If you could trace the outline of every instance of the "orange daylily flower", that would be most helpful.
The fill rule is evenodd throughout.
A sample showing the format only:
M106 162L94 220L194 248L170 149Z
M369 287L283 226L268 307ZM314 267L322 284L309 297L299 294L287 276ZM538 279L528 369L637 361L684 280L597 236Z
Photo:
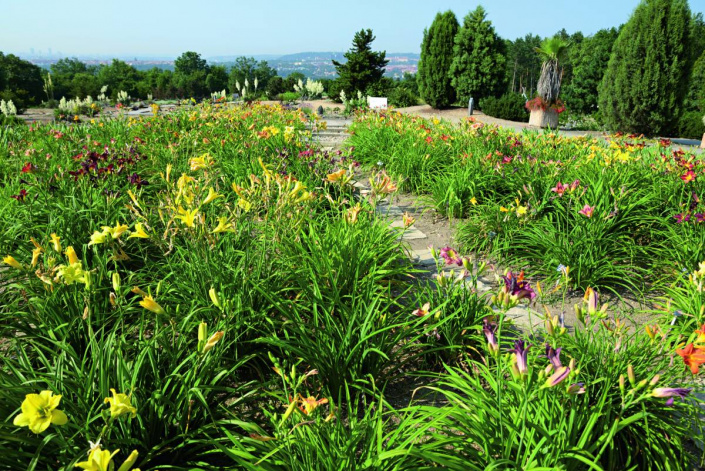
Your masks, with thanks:
M692 343L681 349L676 349L676 353L682 357L685 365L690 367L690 369L693 374L697 374L699 371L699 365L705 363L705 348L696 348Z

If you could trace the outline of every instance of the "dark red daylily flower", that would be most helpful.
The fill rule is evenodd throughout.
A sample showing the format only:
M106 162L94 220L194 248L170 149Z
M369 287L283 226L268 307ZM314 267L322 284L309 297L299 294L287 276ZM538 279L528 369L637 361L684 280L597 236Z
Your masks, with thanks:
M11 198L15 199L18 201L24 201L25 198L28 194L26 190L25 189L21 189L18 195L11 195Z
M36 166L29 162L28 162L26 163L25 163L21 170L22 173L30 173L37 168L36 167Z

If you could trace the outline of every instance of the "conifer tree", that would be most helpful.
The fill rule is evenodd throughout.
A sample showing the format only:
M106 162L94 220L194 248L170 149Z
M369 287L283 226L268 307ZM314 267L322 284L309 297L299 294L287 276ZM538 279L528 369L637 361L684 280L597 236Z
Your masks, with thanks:
M506 46L504 42L496 33L490 21L486 20L487 13L481 5L477 9L467 15L455 39L454 55L450 71L453 86L459 99L465 103L472 96L476 101L486 97L502 95L506 88Z
M332 61L338 73L341 87L349 97L358 91L366 93L369 87L377 83L382 79L386 66L389 61L385 58L387 52L374 52L371 48L371 44L375 39L371 29L363 29L355 34L353 41L353 47L344 55L348 62L342 63L334 60Z
M615 42L607 68L599 89L599 106L606 123L612 130L641 133L652 135L667 134L674 129L681 111L693 60L689 48L691 40L691 14L686 0L643 0L637 7Z
M459 28L459 24L454 13L451 10L437 14L430 28L424 31L424 36L421 48L421 56L418 68L418 80L421 97L434 108L444 108L455 102L455 92L452 86L449 73L453 55L454 40Z

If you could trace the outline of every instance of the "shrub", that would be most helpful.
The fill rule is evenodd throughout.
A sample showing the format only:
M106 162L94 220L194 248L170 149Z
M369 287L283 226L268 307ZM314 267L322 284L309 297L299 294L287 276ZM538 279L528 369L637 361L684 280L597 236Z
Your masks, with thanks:
M412 106L416 106L418 103L418 97L414 95L411 91L405 88L401 87L396 87L389 95L389 105L399 108L403 108Z
M493 97L489 97L485 98L480 101L480 108L484 114L497 118L513 121L524 122L528 122L528 114L525 108L525 100L522 95L509 93L499 98Z
M705 125L703 122L703 114L699 111L688 111L683 113L678 122L677 130L675 135L679 137L691 139L696 139L700 140L705 132Z

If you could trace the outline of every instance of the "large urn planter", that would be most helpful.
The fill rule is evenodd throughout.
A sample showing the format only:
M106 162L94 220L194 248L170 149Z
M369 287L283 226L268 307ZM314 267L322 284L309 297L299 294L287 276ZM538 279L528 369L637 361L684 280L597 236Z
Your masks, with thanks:
M553 108L548 107L544 110L540 109L532 110L530 112L530 116L529 125L544 128L558 129L558 112Z

